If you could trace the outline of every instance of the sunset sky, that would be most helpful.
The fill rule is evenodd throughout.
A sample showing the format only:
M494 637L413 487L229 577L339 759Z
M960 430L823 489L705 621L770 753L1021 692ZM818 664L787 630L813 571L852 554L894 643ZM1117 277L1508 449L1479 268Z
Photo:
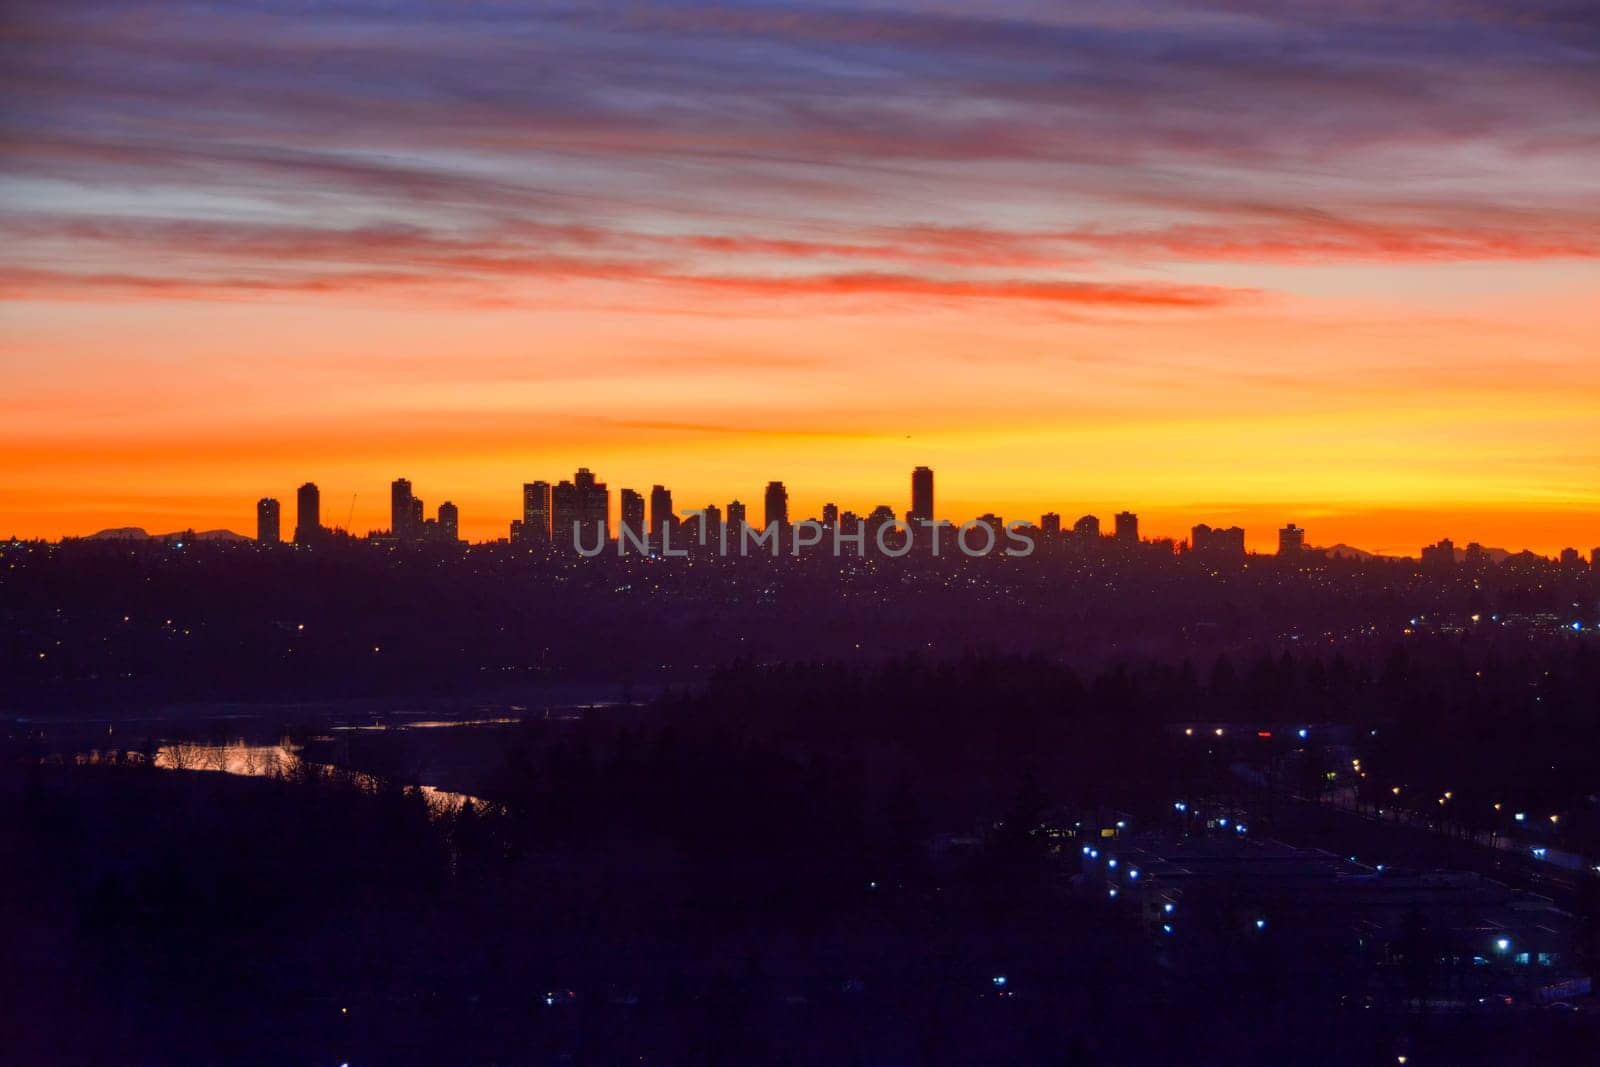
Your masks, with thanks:
M0 39L0 536L74 536L110 526L253 530L256 498L280 497L287 531L299 482L321 485L325 521L363 531L388 525L388 481L407 475L429 507L453 499L470 539L504 537L525 481L591 467L613 490L669 484L680 507L758 499L768 478L788 483L794 514L908 504L911 467L935 467L941 517L1140 512L1146 535L1186 536L1191 523L1242 524L1263 551L1286 520L1308 527L1310 541L1408 554L1441 536L1546 552L1600 545L1600 10L1591 3L1131 3L591 4L328 3L88 4L8 0Z

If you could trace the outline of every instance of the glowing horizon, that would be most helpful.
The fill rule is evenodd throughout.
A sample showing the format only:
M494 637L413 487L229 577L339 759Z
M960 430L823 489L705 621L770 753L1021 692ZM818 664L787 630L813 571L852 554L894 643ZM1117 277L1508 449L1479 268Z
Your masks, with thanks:
M408 476L430 509L453 500L469 540L504 537L526 480L559 481L586 465L616 491L667 483L679 507L758 501L769 478L788 484L793 514L907 506L912 466L936 469L941 517L1138 512L1145 535L1186 538L1191 524L1244 525L1252 550L1270 550L1284 522L1306 526L1309 542L1409 555L1440 537L1549 554L1600 545L1600 55L1592 21L1561 5L1403 3L1382 19L1319 4L1076 5L1069 15L1020 1L977 16L948 3L882 3L851 11L807 5L670 5L606 13L547 5L368 4L352 0L297 17L233 5L12 4L4 15L0 255L0 536L57 537L122 526L252 531L256 499L278 497L287 534L300 482L322 487L324 521L360 532L388 526L388 481Z

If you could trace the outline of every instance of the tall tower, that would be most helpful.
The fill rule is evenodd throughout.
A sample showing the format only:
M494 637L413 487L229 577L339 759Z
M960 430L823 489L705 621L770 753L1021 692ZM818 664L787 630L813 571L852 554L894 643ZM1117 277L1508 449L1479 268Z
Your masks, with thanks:
M522 538L538 543L548 542L551 535L551 485L544 481L535 481L523 485L523 499Z
M437 526L440 540L453 545L459 541L459 516L457 507L451 502L447 501L438 506Z
M930 467L918 466L911 474L911 508L907 517L909 523L932 522L934 515L934 472Z
M577 492L578 520L583 524L585 544L592 545L596 537L596 530L601 541L605 539L609 517L609 492L605 483L598 482L588 468L581 468L575 473L574 484Z
M620 525L626 528L635 542L647 539L645 498L637 491L624 487L620 492ZM623 535L619 529L619 538Z
M391 533L395 538L403 541L412 539L413 499L412 485L408 479L398 478L391 483Z
M275 498L261 498L257 505L257 541L262 543L277 544L280 540L280 502Z
M320 491L315 483L306 482L297 491L297 517L294 540L298 544L309 544L317 540L321 533L320 508Z
M736 499L728 504L726 510L726 524L730 537L730 541L736 542L741 537L747 522L746 515L746 505Z
M652 542L658 547L664 543L675 526L671 491L659 484L652 487L650 498L650 528Z
M559 546L570 548L573 543L574 523L578 521L579 515L578 487L572 481L564 480L552 488L551 499L552 540Z
M1278 555L1283 556L1292 556L1297 555L1304 549L1305 539L1305 530L1292 523L1279 530L1279 540Z
M1135 513L1124 511L1116 514L1114 522L1114 537L1117 542L1128 544L1137 544L1139 540L1138 517Z
M770 527L775 523L782 527L788 526L788 499L786 487L781 481L770 481L765 489L765 526Z

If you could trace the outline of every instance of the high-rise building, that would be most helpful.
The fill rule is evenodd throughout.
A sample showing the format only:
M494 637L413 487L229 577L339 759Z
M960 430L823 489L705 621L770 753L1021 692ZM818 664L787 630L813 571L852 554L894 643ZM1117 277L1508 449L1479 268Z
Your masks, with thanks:
M673 510L671 491L658 483L652 487L650 498L650 525L652 542L658 547L668 543L676 532L676 517Z
M421 523L419 518L413 529L413 504L414 500L411 482L405 478L397 478L391 484L391 535L401 541L412 540L420 529Z
M298 544L310 544L319 539L322 532L320 516L320 492L316 484L307 481L297 491L297 515L294 541Z
M836 526L839 518L839 509L835 503L830 502L824 504L822 511L822 520L823 524L831 526Z
M781 481L772 481L767 484L765 492L765 509L764 524L770 528L775 522L780 528L788 526L788 497L786 488Z
M1083 515L1073 526L1074 533L1083 538L1097 538L1101 537L1100 522L1097 516L1091 515Z
M1581 555L1577 549L1572 547L1567 547L1562 550L1559 557L1559 562L1563 567L1570 568L1580 567L1582 564L1582 559Z
M1600 547L1595 547L1591 552L1590 562L1591 570L1600 574Z
M746 514L746 505L736 499L728 504L726 510L726 522L731 544L737 544L737 539L741 537L747 523Z
M1116 514L1114 521L1114 537L1117 542L1125 544L1137 544L1139 540L1138 517L1135 513L1124 511Z
M424 503L421 498L413 496L410 501L410 518L407 528L407 539L416 540L422 538L425 517L424 512Z
M695 540L698 545L710 547L719 544L722 525L722 513L720 508L714 504L706 504L695 520Z
M1279 530L1279 536L1278 555L1283 556L1292 556L1301 553L1305 546L1305 530L1292 523Z
M579 496L577 486L571 480L563 480L552 488L552 540L557 545L569 549L573 544L574 525L579 519Z
M1435 569L1441 569L1455 566L1456 561L1453 542L1448 538L1443 538L1436 545L1426 546L1421 550L1421 562L1424 567Z
M257 541L262 543L277 544L280 540L280 502L274 498L261 498L257 505Z
M1058 513L1048 512L1041 515L1040 526L1041 535L1046 538L1058 538L1061 532L1061 517Z
M1214 560L1242 558L1245 554L1244 531L1241 527L1213 528L1203 523L1192 527L1190 549L1195 555Z
M934 472L930 467L920 466L913 470L911 478L911 507L907 517L909 523L931 522L934 515Z
M439 506L437 514L437 529L439 539L443 542L453 544L459 541L459 516L457 507L451 502L447 501Z
M609 492L605 483L598 482L588 468L579 468L572 481L562 481L551 490L552 539L559 545L572 547L575 529L582 529L582 545L591 549L606 538L609 527Z
M647 541L645 498L634 489L624 488L620 492L620 523L631 535L635 543ZM624 535L619 529L619 539Z
M606 538L609 526L609 492L605 483L598 482L588 468L580 468L573 479L577 494L578 521L583 524L584 545L591 547Z
M524 539L537 543L546 543L551 537L551 485L544 481L535 481L523 484L523 510L521 535Z

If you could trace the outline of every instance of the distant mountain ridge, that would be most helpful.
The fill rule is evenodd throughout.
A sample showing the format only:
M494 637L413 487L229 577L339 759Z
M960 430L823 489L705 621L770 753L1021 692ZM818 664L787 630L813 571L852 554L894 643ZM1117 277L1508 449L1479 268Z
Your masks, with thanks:
M1330 558L1342 558L1359 560L1406 559L1415 559L1415 555L1395 556L1371 552L1342 543L1312 550L1324 553ZM1491 561L1497 564L1502 563L1514 554L1508 550L1501 548L1484 548L1484 552ZM1454 553L1456 561L1460 562L1465 559L1465 548L1457 546Z
M176 541L181 540L241 542L252 539L228 529L218 529L198 532L182 531L152 535L141 527L120 527L102 530L87 536L84 540L127 541Z

